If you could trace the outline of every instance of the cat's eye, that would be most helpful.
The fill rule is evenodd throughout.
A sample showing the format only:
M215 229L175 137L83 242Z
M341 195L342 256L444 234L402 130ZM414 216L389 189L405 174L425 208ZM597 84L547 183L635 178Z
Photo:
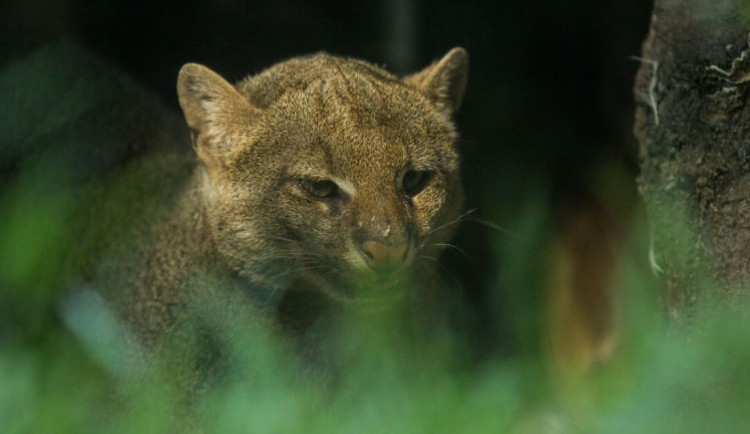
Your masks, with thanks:
M332 198L338 194L338 186L333 181L327 180L303 180L299 182L302 189L315 198L322 199Z
M423 190L430 176L430 172L415 170L409 170L404 174L401 182L402 188L406 195L412 197L416 195Z

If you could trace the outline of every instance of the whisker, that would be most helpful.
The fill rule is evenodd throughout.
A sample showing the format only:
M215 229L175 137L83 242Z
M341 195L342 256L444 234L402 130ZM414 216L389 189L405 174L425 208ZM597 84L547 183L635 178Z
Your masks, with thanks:
M283 252L279 253L273 252L273 253L262 255L256 255L255 258L264 260L273 259L314 259L318 257L317 255L307 253L303 252Z
M278 255L274 254L272 255L259 255L255 257L255 263L268 266L279 262L287 268L291 265L309 265L304 263L314 262L318 258L311 256L302 256L290 254L291 255Z
M271 235L266 234L262 236L265 238L266 238L278 240L292 243L297 244L299 244L299 241L297 240Z
M266 279L271 281L280 277L290 274L294 273L298 273L304 271L316 269L326 268L326 266L321 264L316 264L318 265L314 265L306 267L302 267L291 270L286 271L269 277Z
M473 258L472 258L462 249L452 244L446 243L436 243L429 245L432 246L450 248L454 249L460 253L468 259L473 261Z
M426 235L429 235L437 231L445 228L452 225L460 222L467 216L477 211L477 208L473 208L465 212L449 222L435 228L429 231L428 231Z
M513 236L518 236L518 234L512 231L493 222L487 220L475 218L463 220L467 222L472 222L481 224L489 228L508 235Z
M477 208L472 208L454 219L427 232L426 237L437 231L458 223L469 222L478 223L494 230L510 236L518 236L518 234L508 229L488 220L482 219L476 217L466 218L471 214L479 210Z

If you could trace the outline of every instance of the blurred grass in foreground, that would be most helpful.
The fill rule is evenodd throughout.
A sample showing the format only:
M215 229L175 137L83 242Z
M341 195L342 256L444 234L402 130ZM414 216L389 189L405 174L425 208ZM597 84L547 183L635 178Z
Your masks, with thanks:
M743 306L702 308L695 317L702 326L678 331L667 326L655 301L658 290L645 263L648 241L643 219L631 220L626 250L621 259L617 278L622 289L621 344L614 357L585 376L558 379L540 342L540 315L529 307L543 304L538 264L550 235L548 205L542 190L525 195L524 203L516 204L519 216L508 228L515 236L496 235L498 270L508 271L501 279L514 295L501 315L515 312L514 329L522 348L516 354L492 357L476 363L467 361L461 334L447 329L434 332L439 337L420 344L404 339L387 315L352 315L337 342L342 374L334 381L300 377L301 365L285 353L271 335L252 327L236 332L224 344L235 368L223 381L188 405L196 423L208 432L392 433L443 432L489 433L506 432L678 433L746 432L750 427L745 404L750 401L750 331ZM2 311L17 313L2 319L0 337L0 425L3 433L48 432L114 432L163 433L175 427L171 414L176 404L167 370L143 376L147 368L127 358L127 347L116 342L121 332L103 304L78 302L49 289L59 271L59 246L67 242L59 224L68 210L64 196L41 194L24 180L3 191L0 223L2 263L0 278ZM55 171L33 171L28 176L41 181ZM66 323L39 318L38 312L55 317L64 316ZM28 328L38 330L32 340L22 331ZM222 304L206 307L208 315ZM149 378L135 383L133 378Z

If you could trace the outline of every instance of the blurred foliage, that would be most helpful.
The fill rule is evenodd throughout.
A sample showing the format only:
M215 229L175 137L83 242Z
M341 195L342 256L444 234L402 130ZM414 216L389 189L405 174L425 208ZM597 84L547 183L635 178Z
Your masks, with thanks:
M401 312L396 308L375 315L354 311L345 317L333 339L338 367L334 377L298 374L307 369L266 331L250 324L222 339L232 367L215 385L186 403L172 387L170 365L144 364L128 355L127 338L105 304L85 289L62 295L48 289L57 281L61 246L68 243L60 223L69 206L65 195L35 187L66 176L52 169L32 168L11 188L3 190L0 226L2 237L2 303L26 314L4 319L3 326L15 323L0 334L0 420L4 433L47 432L116 432L161 433L198 426L209 432L399 433L514 432L670 433L745 432L750 426L744 405L750 398L750 345L745 338L750 330L743 305L702 307L697 316L700 327L673 330L667 325L656 303L658 288L644 259L649 239L640 213L630 219L626 252L622 255L617 279L622 290L622 342L614 357L585 375L566 378L554 370L541 342L544 276L538 271L551 233L550 208L542 187L531 187L515 207L517 216L493 240L499 270L509 270L498 278L497 292L507 287L511 294L499 315L512 315L514 338L521 343L517 354L494 355L475 362L466 357L462 333L448 328L432 332L442 338L414 342L390 313ZM35 308L41 303L55 308L43 311L63 319L39 329ZM205 317L223 308L219 299L205 305ZM38 328L38 338L30 339L18 330Z

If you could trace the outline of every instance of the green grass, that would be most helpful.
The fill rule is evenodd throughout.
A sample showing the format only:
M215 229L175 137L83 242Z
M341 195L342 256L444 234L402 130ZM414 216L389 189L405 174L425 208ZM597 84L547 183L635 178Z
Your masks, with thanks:
M544 250L550 235L550 206L542 189L532 190L515 207L518 213L507 222L513 237L497 233L492 238L498 271L497 288L509 288L510 295L491 294L510 302L498 315L511 315L511 338L521 343L514 353L492 353L478 361L467 355L471 350L463 332L449 328L433 330L425 341L404 338L398 322L388 315L354 314L344 319L333 344L338 376L300 375L308 368L296 359L268 331L250 324L219 340L232 367L211 389L188 402L173 388L176 374L169 364L149 363L132 356L121 326L104 305L82 292L78 298L60 294L55 288L62 283L59 255L68 241L58 222L71 211L67 196L40 190L38 181L54 171L33 171L3 192L1 201L0 289L0 425L3 433L79 433L84 432L147 433L182 432L184 424L222 433L486 433L510 432L599 433L664 433L749 432L750 423L746 408L750 398L750 329L741 305L697 308L696 321L701 327L677 329L667 323L658 304L659 287L646 262L648 239L645 222L639 216L629 222L628 239L617 277L622 289L622 339L615 357L586 376L564 380L555 376L541 342L541 313L544 276L539 274L539 252ZM221 309L221 299L205 305L205 315L210 321L212 309Z

